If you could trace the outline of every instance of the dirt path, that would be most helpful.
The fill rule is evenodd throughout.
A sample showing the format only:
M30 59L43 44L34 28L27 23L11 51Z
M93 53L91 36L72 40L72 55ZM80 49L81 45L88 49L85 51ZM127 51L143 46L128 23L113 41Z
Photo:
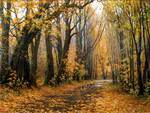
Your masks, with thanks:
M95 98L101 98L97 91L102 88L102 86L106 83L108 83L108 80L107 82L101 81L97 81L93 84L88 84L78 87L74 89L69 89L71 90L66 91L63 93L52 95L50 95L43 97L43 99L32 101L34 102L24 103L19 103L22 105L18 106L18 107L17 111L20 112L22 108L24 111L33 112L31 113L40 112L44 112L42 113L48 112L52 112L57 113L62 112L60 113L73 112L81 112L79 111L86 112L96 112Z
M70 85L66 85L55 88L42 87L42 89L30 91L32 90L27 91L19 96L19 97L16 96L12 98L7 99L1 104L0 108L1 108L8 108L4 110L8 113L61 113L150 113L150 100L147 100L130 95L124 92L117 86L115 86L110 83L112 81L97 81L93 82L81 83L77 83ZM5 112L1 112L1 109L0 110L0 113L3 113Z

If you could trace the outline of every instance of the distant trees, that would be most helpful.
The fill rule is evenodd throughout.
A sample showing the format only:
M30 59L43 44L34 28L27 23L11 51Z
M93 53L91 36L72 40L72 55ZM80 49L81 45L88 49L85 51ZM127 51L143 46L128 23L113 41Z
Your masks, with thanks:
M150 23L146 20L150 20L149 19L148 15L149 9L148 1L144 1L138 0L140 1L131 0L133 1L120 1L119 3L115 3L115 7L113 7L114 11L110 10L106 10L108 13L110 11L113 16L108 14L109 16L108 17L110 21L111 19L111 24L117 31L114 37L118 37L119 36L118 44L115 46L120 48L120 56L119 61L117 64L121 66L118 70L120 73L119 77L120 79L119 80L129 91L134 90L138 87L138 94L142 96L144 92L148 86L146 84L148 83L149 79L149 65L148 61L149 55L148 50L149 46L148 42L149 38L148 34L149 30L148 26L149 24Z

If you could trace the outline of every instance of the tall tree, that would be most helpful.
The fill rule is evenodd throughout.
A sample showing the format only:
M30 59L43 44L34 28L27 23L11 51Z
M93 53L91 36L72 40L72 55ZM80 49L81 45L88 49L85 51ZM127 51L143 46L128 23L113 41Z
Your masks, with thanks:
M3 9L4 5L4 1L0 1L0 14L1 18L2 32L2 48L3 50L2 55L1 68L0 77L0 81L5 82L7 82L8 77L10 69L9 68L9 33L10 27L11 13L10 8L11 10L11 0L7 0L6 3L6 15L4 12L4 7Z

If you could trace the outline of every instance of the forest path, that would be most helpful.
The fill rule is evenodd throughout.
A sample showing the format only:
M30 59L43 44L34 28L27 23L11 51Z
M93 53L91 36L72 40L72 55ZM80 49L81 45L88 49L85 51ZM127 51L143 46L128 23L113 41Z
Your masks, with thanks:
M33 113L37 112L50 113L61 113L72 112L76 113L81 112L81 113L86 112L84 113L90 112L95 113L96 111L95 99L98 98L103 98L99 91L105 85L103 84L107 84L111 82L111 80L98 80L93 83L86 84L73 89L71 89L62 93L61 92L53 95L47 95L41 99L33 101L33 102L24 103L20 103L21 105L22 106L18 106L18 111L20 112L21 109L24 109L24 111L32 112Z
M51 87L45 86L40 87L42 88L36 89L32 89L22 90L23 92L18 96L13 96L8 94L9 98L8 97L2 101L0 101L0 113L150 113L150 100L142 98L136 97L125 92L118 86L120 85L112 85L111 80L98 80L96 81L87 81L78 83L66 84L59 87L49 88Z

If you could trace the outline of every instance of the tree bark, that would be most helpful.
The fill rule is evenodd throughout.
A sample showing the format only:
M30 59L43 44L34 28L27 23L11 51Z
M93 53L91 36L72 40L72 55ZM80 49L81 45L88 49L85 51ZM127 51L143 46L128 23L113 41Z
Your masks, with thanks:
M65 35L65 40L63 50L61 61L58 71L58 74L56 80L58 85L61 83L66 81L67 80L67 76L65 71L66 67L66 61L68 57L68 54L71 40L72 36L71 38L71 28L70 24L71 26L71 22L68 16L67 18L66 16L65 21L66 26Z
M17 44L14 52L13 55L11 63L11 68L13 71L14 72L17 74L17 78L16 81L19 80L22 82L27 82L29 84L31 83L30 78L30 68L28 54L28 49L29 45L32 41L32 39L36 36L37 32L40 32L40 30L35 28L34 30L30 31L30 29L32 25L32 23L28 23L28 24L24 26L23 31L22 29L23 33L22 36Z
M37 76L36 78L37 72L37 64L38 54L38 50L40 42L41 37L41 33L40 33L36 35L35 41L34 43L32 39L31 46L32 53L31 60L31 73L30 71L31 75L30 77L31 85L37 86L36 81Z
M44 83L47 84L53 85L52 84L51 80L54 78L54 64L52 50L52 45L51 36L50 36L46 34L46 44L47 58L47 66L46 73L45 77L46 75Z
M61 63L62 51L62 45L61 32L60 18L59 16L57 19L57 31L58 29L57 38L57 45L58 59L58 69Z
M1 20L2 28L2 47L3 51L2 52L1 67L0 77L0 81L3 83L7 82L8 77L10 69L9 68L9 36L10 24L11 14L10 10L11 8L11 4L10 0L7 0L6 6L7 6L6 12L6 16L4 16L3 8L4 6L3 1L0 2L1 12L0 10L1 16L2 22Z

